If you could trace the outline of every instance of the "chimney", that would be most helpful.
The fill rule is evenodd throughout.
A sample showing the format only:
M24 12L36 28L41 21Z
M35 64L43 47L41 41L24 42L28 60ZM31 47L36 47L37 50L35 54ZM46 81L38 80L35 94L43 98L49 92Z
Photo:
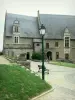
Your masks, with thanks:
M38 22L38 26L40 29L41 22L40 21L39 10L37 12Z

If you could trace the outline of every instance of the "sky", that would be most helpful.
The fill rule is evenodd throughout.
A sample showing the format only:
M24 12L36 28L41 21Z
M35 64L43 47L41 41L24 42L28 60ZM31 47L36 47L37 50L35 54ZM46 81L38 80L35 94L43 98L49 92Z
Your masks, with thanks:
M0 0L0 52L3 48L3 37L4 27L5 15L6 9L8 13L12 13L26 15L33 16L37 16L37 12L39 9L40 13L53 14L71 15L75 15L75 0Z

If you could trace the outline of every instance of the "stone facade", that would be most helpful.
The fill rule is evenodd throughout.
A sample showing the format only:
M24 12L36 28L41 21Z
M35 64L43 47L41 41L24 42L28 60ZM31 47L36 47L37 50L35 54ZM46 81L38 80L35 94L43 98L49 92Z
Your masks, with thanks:
M11 57L15 56L19 56L20 54L25 53L27 54L29 51L30 58L31 58L33 50L33 44L32 39L20 38L19 39L19 43L17 44L13 43L13 36L12 38L6 37L5 37L4 50L4 54Z
M35 52L39 52L41 53L42 48L41 37L39 33L38 28L40 27L41 21L40 23L41 17L39 16L39 12L38 11L38 16L36 19L34 18L29 17L31 18L29 20L26 16L26 19L23 18L27 24L27 20L28 22L29 27L25 29L26 30L22 29L21 23L23 23L23 21L20 21L20 19L16 17L14 17L8 16L11 15L6 13L5 20L4 36L3 47L4 54L10 57L17 56L18 56L23 53L26 53L26 57L27 59L31 59L32 53ZM52 32L52 29L51 28L47 29L47 30L46 35L48 34L49 36L45 36L44 41L44 46L45 58L49 59L48 58L48 56L50 60L54 60L54 61L60 58L67 59L71 60L75 62L75 40L72 35L72 34L67 27L64 27L63 34L63 36L60 32L61 35L59 37L59 34L55 35L53 33L49 33L47 32L49 32L49 29ZM34 24L34 27L30 24L34 23L33 24L37 23L36 24L35 26ZM10 24L8 24L10 20L10 19L15 21L11 21ZM32 29L32 27L34 29L34 33ZM45 24L46 28L48 28L47 25L46 26ZM32 21L32 22L29 21L33 20ZM24 33L22 32L25 31ZM35 29L36 27L36 31Z
M5 49L4 48L5 54L6 55L13 57L11 56L17 56L22 53L26 53L26 55L28 51L30 54L30 59L32 55L32 54L34 51L37 52L41 52L42 47L41 49L42 45L40 42L36 42L34 43L33 40L34 39L28 39L24 38L26 39L23 38L23 43L22 42L19 44L11 44L13 43L9 40L11 39L6 39L6 44L4 45ZM50 52L48 51L52 52L52 60L56 60L56 52L59 52L59 58L63 58L64 59L65 58L64 45L64 39L62 40L44 40L44 49L46 57L47 59L47 52ZM69 55L69 59L75 61L75 41L70 41L71 43ZM58 47L55 47L55 42L58 42ZM46 48L46 43L49 43L49 48ZM20 40L22 41L22 37ZM23 44L24 42L26 44ZM29 43L29 47L28 45ZM33 47L33 43L34 45Z

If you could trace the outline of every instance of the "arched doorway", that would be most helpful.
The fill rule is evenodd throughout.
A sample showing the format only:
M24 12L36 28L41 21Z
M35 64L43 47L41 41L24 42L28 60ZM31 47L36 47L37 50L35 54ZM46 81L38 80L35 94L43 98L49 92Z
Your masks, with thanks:
M53 52L49 51L47 53L47 58L48 60L52 60L52 53Z
M31 53L27 52L27 59L30 59L30 54Z

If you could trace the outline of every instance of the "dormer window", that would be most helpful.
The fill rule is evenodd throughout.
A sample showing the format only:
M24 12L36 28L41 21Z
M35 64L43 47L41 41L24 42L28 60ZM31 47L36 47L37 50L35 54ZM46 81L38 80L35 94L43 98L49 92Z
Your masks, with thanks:
M14 24L19 24L19 22L17 18L16 18L13 23Z
M18 26L15 26L15 32L18 32Z
M64 47L66 48L70 48L70 33L68 28L66 26L64 33Z
M13 27L13 33L19 33L19 26L15 25Z
M65 48L69 48L69 43L70 43L69 39L70 41L69 37L65 37Z
M13 33L15 34L16 33L20 33L20 27L18 19L17 21L16 19L13 23Z
M15 24L19 24L19 21L17 20L14 21Z

